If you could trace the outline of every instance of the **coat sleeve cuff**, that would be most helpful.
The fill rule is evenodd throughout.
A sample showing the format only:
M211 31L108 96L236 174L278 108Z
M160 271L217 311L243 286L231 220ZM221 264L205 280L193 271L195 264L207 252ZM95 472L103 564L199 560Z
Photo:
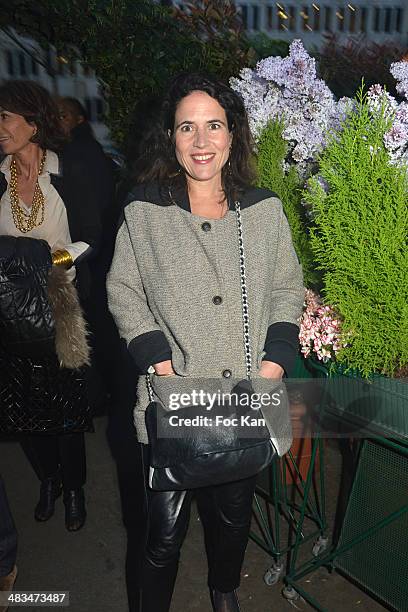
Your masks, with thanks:
M299 348L299 327L293 323L283 322L279 322L272 325L268 328L267 336L264 348L265 353L263 360L271 361L279 364L284 369L286 376L290 376L294 367L296 358Z
M154 364L167 360L170 360L172 356L171 348L165 336L162 331L156 330L142 334L133 339L128 345L128 349L134 360L138 368L142 373L146 373L149 367Z

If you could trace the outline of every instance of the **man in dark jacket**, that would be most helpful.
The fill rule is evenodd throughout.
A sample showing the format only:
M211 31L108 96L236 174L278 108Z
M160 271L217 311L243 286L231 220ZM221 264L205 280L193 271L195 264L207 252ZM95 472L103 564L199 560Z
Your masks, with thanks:
M115 195L115 164L104 152L100 144L95 138L84 107L76 98L65 97L57 99L62 127L69 140L63 150L63 155L72 160L79 158L86 162L88 179L94 186L96 199L99 204L102 223L102 239L98 253L89 263L91 279L89 297L82 303L92 333L91 340L93 351L93 365L88 382L91 402L95 412L103 412L107 400L106 393L111 393L112 360L114 357L114 349L118 341L116 327L108 310L105 285L107 272L110 266L113 253L118 214Z
M69 141L63 150L74 158L76 153L80 153L82 159L86 161L87 167L87 172L95 182L95 188L99 190L101 211L104 213L113 206L115 190L115 178L114 174L115 166L111 159L105 154L101 145L95 138L90 124L87 118L86 110L78 100L74 98L67 97L65 98L58 98L57 102L60 114L61 125Z

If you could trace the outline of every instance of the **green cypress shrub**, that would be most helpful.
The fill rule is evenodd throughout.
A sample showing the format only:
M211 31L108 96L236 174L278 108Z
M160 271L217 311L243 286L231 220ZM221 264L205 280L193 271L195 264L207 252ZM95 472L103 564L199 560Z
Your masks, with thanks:
M342 334L348 345L338 353L338 361L358 369L365 377L375 371L391 376L408 362L408 268L407 245L408 223L406 170L391 164L382 138L391 125L382 112L372 115L364 98L360 93L355 110L348 118L342 133L332 137L319 159L319 175L311 178L303 195L314 211L314 221L311 230L311 245L317 265L323 273L323 295L326 303L333 305L343 317ZM328 189L321 187L326 181Z
M307 229L307 221L304 209L302 205L302 193L303 183L294 165L291 165L287 173L283 170L288 151L288 143L282 138L283 126L283 121L272 120L264 129L257 145L258 186L274 191L282 201L285 213L288 219L296 252L302 265L305 284L309 287L315 286L319 280L315 269Z

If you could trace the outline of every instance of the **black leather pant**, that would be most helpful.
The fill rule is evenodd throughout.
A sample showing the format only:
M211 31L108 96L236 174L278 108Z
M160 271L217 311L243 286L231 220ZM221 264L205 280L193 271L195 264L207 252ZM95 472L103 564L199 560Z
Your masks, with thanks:
M147 508L147 528L146 543L142 565L140 601L140 612L169 612L177 572L181 547L187 532L190 514L191 501L195 496L204 531L208 566L208 585L222 592L230 592L239 586L241 569L248 540L251 518L252 503L256 480L255 476L243 480L194 490L161 492L151 490L145 484L145 500ZM143 451L145 470L148 465L148 448L144 447Z

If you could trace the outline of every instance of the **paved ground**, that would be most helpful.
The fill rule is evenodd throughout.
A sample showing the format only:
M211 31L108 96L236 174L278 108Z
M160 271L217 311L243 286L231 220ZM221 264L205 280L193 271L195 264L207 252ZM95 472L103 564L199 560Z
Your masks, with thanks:
M128 608L126 591L125 564L127 536L122 517L122 508L125 512L125 521L130 528L140 506L136 484L137 472L134 468L136 455L132 434L115 448L120 467L120 481L126 493L124 508L121 507L117 471L106 438L107 418L95 419L96 432L87 436L89 473L87 487L88 521L83 530L77 533L69 533L65 530L62 500L58 500L55 516L45 524L37 524L32 516L38 493L38 484L18 444L10 441L0 442L1 463L0 468L6 483L12 509L19 532L19 577L16 587L20 590L70 590L70 611L75 612L127 612ZM171 612L209 612L210 608L206 587L206 567L200 522L194 509L189 531L183 550L181 564ZM268 588L263 582L262 577L270 562L268 555L251 542L247 551L240 592L243 612L280 612L311 609L304 601L298 601L292 605L280 596L281 584ZM319 570L302 584L324 604L329 612L378 612L385 609L338 574L329 575L326 570ZM327 473L329 508L331 515L338 480L339 458L335 451L329 446L329 464ZM132 567L132 546L129 547L128 562L130 587L134 582L135 571ZM131 543L137 544L138 531L129 530ZM41 608L24 608L30 611Z

